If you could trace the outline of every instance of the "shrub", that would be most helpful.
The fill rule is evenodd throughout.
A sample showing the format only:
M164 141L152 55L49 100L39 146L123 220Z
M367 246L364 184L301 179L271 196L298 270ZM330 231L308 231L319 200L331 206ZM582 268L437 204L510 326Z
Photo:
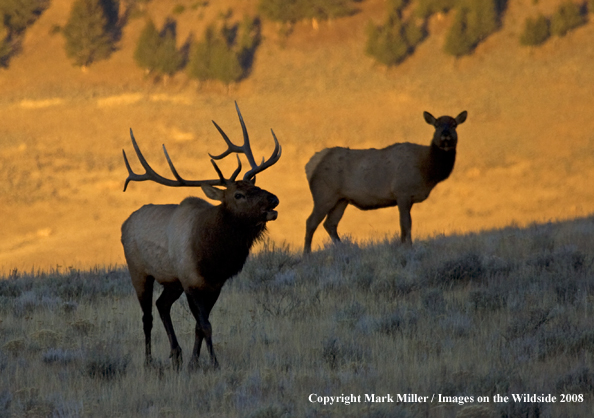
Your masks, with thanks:
M527 18L525 22L524 30L520 37L520 42L522 45L531 46L539 45L545 42L550 36L550 22L545 16L541 15L535 18Z
M498 3L494 0L489 0L478 2L464 0L458 7L454 22L447 35L444 50L449 54L456 56L461 56L470 54L479 43L496 30L498 23Z
M65 48L67 56L72 59L75 65L80 66L86 66L97 60L106 59L114 49L115 45L113 35L110 29L110 21L101 0L77 0L73 3L69 18L62 32L66 40Z
M584 24L587 20L581 11L580 6L570 1L567 1L559 6L556 12L551 19L551 34L559 36L564 36L573 29Z

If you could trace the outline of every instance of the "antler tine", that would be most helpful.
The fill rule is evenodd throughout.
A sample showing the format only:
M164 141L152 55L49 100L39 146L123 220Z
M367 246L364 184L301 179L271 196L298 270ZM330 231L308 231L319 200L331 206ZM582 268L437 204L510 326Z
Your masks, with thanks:
M224 176L216 163L213 158L210 160L220 178L221 182L225 185L229 182L235 181L235 180L237 176L241 170L242 166L239 156L237 154L237 158L238 166L234 172L228 180L224 178Z
M225 133L214 120L212 121L215 126L221 135L228 146L227 150L221 154L216 156L209 154L214 160L219 160L225 157L231 153L241 153L245 154L251 167L255 167L256 165L251 148L249 140L249 136L239 108L236 101L235 103L236 109L238 114L243 134L244 142L242 146L240 146L233 144Z
M234 171L229 180L234 182L237 176L240 172L242 168L241 160L240 159L238 154L236 154L238 165L237 169Z
M239 108L237 103L235 100L235 105L242 129L243 136L244 140L244 143L242 147L250 165L252 168L257 165L253 156L252 150L250 145L248 132Z
M262 171L276 163L280 159L282 152L282 148L279 143L277 138L272 129L271 128L271 132L275 143L275 147L271 156L268 160L264 161L263 157L262 163L258 166L259 165L252 166L251 170L245 173L244 180L249 180L255 176L258 173Z
M145 174L138 174L133 172L130 165L124 150L123 151L124 160L129 174L126 180L125 179L124 191L126 191L129 181L143 181L150 180L163 185L173 187L199 187L203 185L223 185L226 183L220 179L218 180L185 180L179 175L170 158L164 145L163 146L164 153L170 168L176 180L169 179L158 174L152 169L142 154L133 134L132 128L130 130L131 140L139 161L145 170Z
M280 157L282 150L273 131L271 129L275 144L275 148L270 158L266 161L263 159L260 165L256 163L251 149L248 132L237 102L235 102L236 111L238 115L242 130L244 141L243 145L241 146L233 144L225 133L216 122L212 121L215 126L223 138L229 148L221 154L214 156L216 155L209 154L212 159L219 160L232 153L241 153L245 154L251 167L251 169L244 175L243 180L251 180L255 175L277 162Z

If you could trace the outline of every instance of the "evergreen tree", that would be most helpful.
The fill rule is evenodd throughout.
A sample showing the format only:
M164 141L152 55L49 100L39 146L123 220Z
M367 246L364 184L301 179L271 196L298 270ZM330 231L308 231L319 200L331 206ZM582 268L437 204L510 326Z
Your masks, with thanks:
M306 19L317 18L315 19L324 20L352 14L357 10L354 7L354 0L260 0L259 5L260 12L271 20L283 22L294 22Z
M218 30L215 24L209 26L206 30L203 39L194 45L190 54L188 66L188 75L201 81L210 80L219 80L226 84L239 81L247 75L251 67L255 51L260 41L260 25L258 19L245 18L241 24L230 26L226 20Z
M2 0L0 3L0 15L2 15L4 25L12 36L24 32L26 28L36 20L47 7L49 4L49 0Z
M48 6L50 0L0 0L0 67L7 67L11 57L18 50L27 27L31 25L41 14Z
M138 66L147 70L152 71L157 67L156 56L156 52L160 46L161 40L159 33L152 19L149 18L146 23L139 37L134 54L134 58Z
M12 50L9 41L8 34L8 30L0 20L0 67L7 67L10 57Z
M326 20L353 14L355 11L352 0L301 0L300 3L299 12L302 17L301 19L306 19L313 18L321 20Z
M586 21L586 17L581 14L580 6L570 1L567 1L561 4L551 19L551 34L559 36L565 36L568 32L577 27L583 25Z
M97 60L104 59L108 57L114 49L114 42L112 34L109 27L109 22L102 4L100 0L77 0L73 3L69 18L62 32L64 34L66 41L65 47L67 56L72 59L75 65L82 66L86 66Z
M416 5L415 14L422 18L426 18L430 16L435 13L444 12L454 7L456 3L456 0L418 0Z
M478 44L490 34L496 30L498 26L498 4L496 0L484 0L480 1L466 0L462 0L458 7L454 22L446 37L446 42L444 46L445 51L450 54L456 56L460 56L470 54Z
M166 24L164 29L160 35L160 44L156 52L156 65L155 69L158 73L171 76L180 69L183 63L183 59L182 55L176 46L176 39L175 22L171 21Z
M550 25L549 20L542 14L535 18L526 18L524 30L520 37L520 42L522 45L531 46L539 45L545 42L550 36Z
M418 27L412 19L407 22L402 22L401 12L401 8L405 6L405 2L401 0L391 0L388 6L390 9L387 20L384 25L378 26L371 24L368 28L368 38L366 48L366 52L373 57L379 62L386 65L394 65L401 62L414 51L415 46L422 41L424 34L422 28Z
M176 24L174 20L168 19L161 33L159 33L152 19L148 19L146 24L142 31L138 41L134 56L136 62L140 67L152 72L163 75L172 75L182 67L184 59L183 54L176 48Z

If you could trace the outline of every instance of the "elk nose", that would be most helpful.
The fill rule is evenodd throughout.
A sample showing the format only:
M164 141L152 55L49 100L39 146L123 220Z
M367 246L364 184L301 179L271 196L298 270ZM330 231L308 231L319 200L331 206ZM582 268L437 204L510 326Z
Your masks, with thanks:
M275 208L279 203L279 199L274 195L272 195L272 194L268 196L268 202L271 208Z

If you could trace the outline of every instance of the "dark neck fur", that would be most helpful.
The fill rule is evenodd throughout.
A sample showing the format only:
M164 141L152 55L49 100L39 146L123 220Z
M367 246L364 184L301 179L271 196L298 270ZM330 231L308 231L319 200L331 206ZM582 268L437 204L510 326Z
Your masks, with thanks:
M452 171L454 166L456 155L456 151L455 149L448 151L443 150L432 143L429 148L429 155L427 163L425 167L425 177L430 183L436 184L448 178Z
M202 237L200 249L195 249L195 253L201 257L197 260L199 273L213 286L222 286L226 280L240 272L249 254L251 246L262 237L266 231L266 223L257 224L238 219L227 213L220 212L217 217L217 226L198 231Z

